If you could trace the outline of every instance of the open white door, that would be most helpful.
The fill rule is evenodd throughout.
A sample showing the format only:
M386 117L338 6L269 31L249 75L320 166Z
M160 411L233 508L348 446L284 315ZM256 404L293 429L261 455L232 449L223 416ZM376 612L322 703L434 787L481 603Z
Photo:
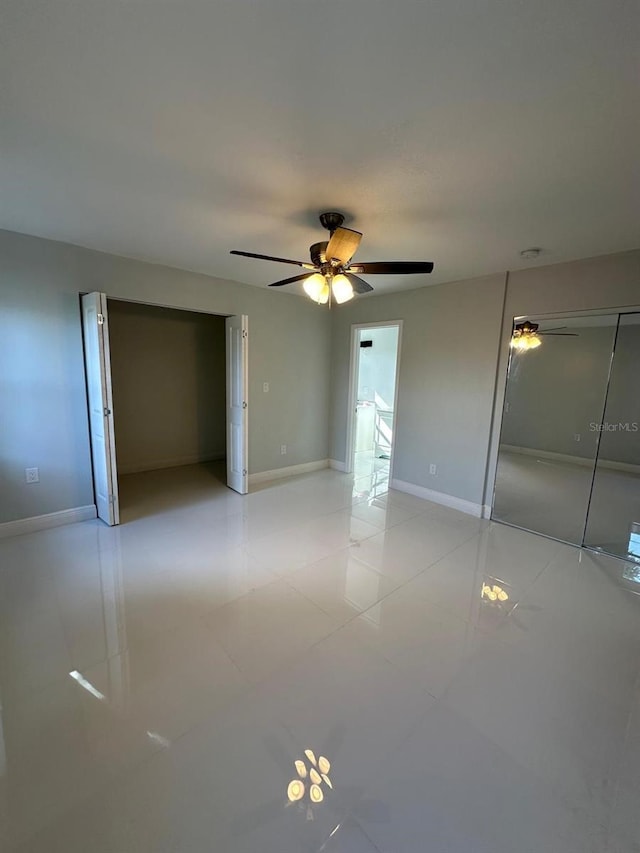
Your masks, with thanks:
M226 318L227 360L227 486L242 494L248 493L248 426L247 410L248 384L248 315L236 315Z
M98 517L111 526L119 523L119 510L113 415L107 308L106 294L94 292L82 296L82 308L84 345L94 486Z

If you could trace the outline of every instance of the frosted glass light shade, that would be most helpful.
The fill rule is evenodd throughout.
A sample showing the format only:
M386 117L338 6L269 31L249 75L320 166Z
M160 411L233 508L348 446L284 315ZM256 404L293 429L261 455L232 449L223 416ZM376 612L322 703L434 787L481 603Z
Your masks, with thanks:
M326 285L326 280L321 274L315 273L306 278L303 284L303 288L306 294L312 299L317 302L321 301L321 296Z
M354 294L352 285L346 276L342 274L339 274L332 279L332 290L335 301L339 304L341 304L353 298Z

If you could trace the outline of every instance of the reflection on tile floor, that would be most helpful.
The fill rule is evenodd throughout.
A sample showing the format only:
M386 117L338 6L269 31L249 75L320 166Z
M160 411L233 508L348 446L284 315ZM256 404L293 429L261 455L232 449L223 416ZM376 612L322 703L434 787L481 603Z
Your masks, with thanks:
M413 853L420 850L493 853L631 853L640 849L640 705L637 687L640 664L640 599L623 575L624 563L456 512L389 489L378 471L350 476L327 470L266 486L243 498L226 489L205 465L126 478L123 491L125 523L116 529L89 522L0 541L0 849L19 853L273 853ZM305 788L299 799L286 795L294 778ZM321 776L320 755L330 762L330 786Z

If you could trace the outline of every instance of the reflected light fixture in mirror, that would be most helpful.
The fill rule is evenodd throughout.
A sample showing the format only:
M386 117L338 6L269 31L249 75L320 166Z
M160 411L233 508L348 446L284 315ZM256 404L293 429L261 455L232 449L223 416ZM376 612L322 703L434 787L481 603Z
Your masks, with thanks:
M511 348L520 351L527 351L539 347L542 342L537 332L538 325L525 322L515 326L513 334L510 343Z

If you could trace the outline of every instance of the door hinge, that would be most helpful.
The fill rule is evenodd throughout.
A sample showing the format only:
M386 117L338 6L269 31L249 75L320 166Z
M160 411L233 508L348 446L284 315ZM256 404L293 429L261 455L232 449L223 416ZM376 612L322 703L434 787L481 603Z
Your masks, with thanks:
M242 408L244 409L247 409L248 405L246 401L245 400L242 404Z
M103 411L104 416L107 416L111 414L111 409L108 408L104 408Z
M104 323L104 315L101 313L97 313L97 321L99 325L103 325Z
M247 339L248 337L248 331L246 330L242 330L242 337L243 339Z
M246 476L248 472L247 469L243 469L242 473L244 477L245 476Z
M108 502L111 504L115 504L115 500L116 501L115 495L111 494L108 497Z

